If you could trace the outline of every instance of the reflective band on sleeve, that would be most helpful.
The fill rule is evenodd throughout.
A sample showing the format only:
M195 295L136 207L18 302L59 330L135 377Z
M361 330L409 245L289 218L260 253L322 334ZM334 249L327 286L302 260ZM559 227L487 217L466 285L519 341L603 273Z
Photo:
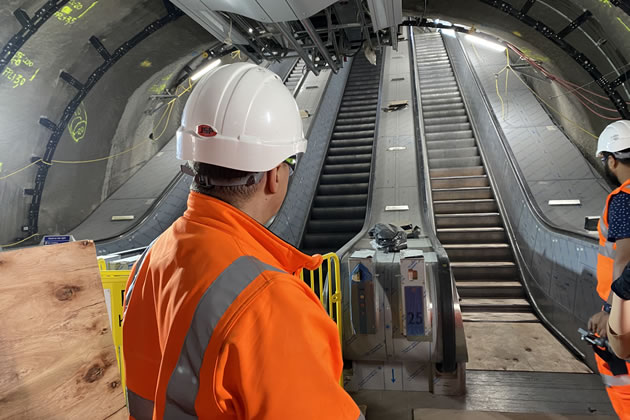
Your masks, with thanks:
M224 314L244 289L262 273L266 271L272 271L281 272L281 270L265 264L251 256L245 256L237 259L220 274L207 289L198 304L182 347L179 359L168 383L166 394L166 405L163 418L166 420L197 419L195 404L199 388L199 381L200 371L204 355L214 329Z
M146 399L138 395L131 390L127 389L128 408L131 416L138 420L153 420L154 402Z
M358 418L356 419L359 420L365 420L365 418L363 414L361 413L360 413Z
M613 386L626 386L630 385L630 375L623 375L613 376L601 374L602 380L605 385L610 387Z
M605 257L609 258L614 259L616 255L616 251L613 247L613 243L607 241L605 246L600 245L599 248L599 254Z

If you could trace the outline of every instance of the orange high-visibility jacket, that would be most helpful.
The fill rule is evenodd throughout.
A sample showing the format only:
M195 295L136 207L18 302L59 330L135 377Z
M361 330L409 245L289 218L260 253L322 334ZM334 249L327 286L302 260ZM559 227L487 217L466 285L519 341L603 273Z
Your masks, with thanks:
M599 249L597 265L597 291L600 297L605 301L607 301L610 293L613 280L613 273L614 261L616 253L616 243L608 241L609 224L608 219L609 204L612 198L617 194L624 192L630 194L630 179L621 186L610 193L607 199L602 215L598 224L599 240Z
M338 383L342 370L342 357L337 329L310 288L293 274L301 268L313 269L321 263L321 256L310 257L300 252L274 235L250 217L221 201L191 191L186 213L163 233L137 263L128 282L123 327L124 356L130 418L135 420L154 419L239 419L282 420L286 419L351 420L363 418L356 404Z

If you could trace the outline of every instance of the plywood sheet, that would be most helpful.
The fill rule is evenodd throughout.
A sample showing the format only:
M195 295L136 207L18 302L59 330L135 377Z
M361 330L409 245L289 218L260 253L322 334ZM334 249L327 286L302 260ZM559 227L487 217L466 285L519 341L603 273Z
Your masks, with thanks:
M492 322L465 322L464 327L469 357L467 369L549 372L584 373L592 372L587 366L577 359L541 324L532 323Z
M511 413L472 411L464 411L448 409L432 409L415 409L413 412L413 420L439 420L448 419L457 420L461 419L470 420L599 420L612 420L616 418L611 416L575 415L547 414Z
M59 245L32 248L0 253L0 419L120 419L125 417L126 410L98 268L94 244L90 240Z

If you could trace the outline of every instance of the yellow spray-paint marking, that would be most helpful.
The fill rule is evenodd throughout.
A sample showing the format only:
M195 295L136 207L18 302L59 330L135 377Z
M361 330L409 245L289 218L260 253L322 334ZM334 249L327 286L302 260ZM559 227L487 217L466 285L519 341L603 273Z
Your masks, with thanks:
M527 57L536 61L545 62L549 61L549 58L543 55L535 53L535 52L530 49L524 48L520 48L519 46L519 48Z
M518 31L513 31L512 33L518 37L522 37L522 34Z
M617 20L624 26L626 30L630 32L630 27L624 22L623 21L620 17L617 17Z
M140 63L140 65L141 67L148 68L152 66L152 62L148 60L145 60Z
M0 174L2 171L3 162L0 162Z
M34 80L40 70L39 68L38 68L31 78L28 80L32 81Z
M600 3L609 7L612 7L612 5L610 1L611 0L599 0Z
M152 85L149 89L149 93L159 94L163 92L166 89L167 83L172 77L174 73L175 72L171 72L171 73L162 78L161 79L162 83Z
M78 19L82 18L84 15L98 3L98 1L96 1L90 5L82 14L78 16Z
M76 110L74 114L72 119L68 125L68 130L73 140L78 143L84 138L87 130L88 121L87 116L87 111L84 103L82 102Z

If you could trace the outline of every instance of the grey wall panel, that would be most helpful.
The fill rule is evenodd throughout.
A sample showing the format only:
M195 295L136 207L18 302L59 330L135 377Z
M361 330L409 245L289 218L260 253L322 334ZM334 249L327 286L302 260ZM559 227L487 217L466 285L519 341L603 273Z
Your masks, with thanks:
M542 214L536 203L508 144L505 134L491 110L484 92L480 89L477 77L470 65L465 52L458 40L454 38L444 37L445 42L481 148L497 197L503 208L503 216L511 238L521 273L522 279L530 295L530 299L546 326L575 351L582 354L591 368L595 367L591 349L580 340L576 330L580 327L585 327L590 316L597 311L601 302L595 291L596 285L595 270L598 247L594 239L554 227Z

